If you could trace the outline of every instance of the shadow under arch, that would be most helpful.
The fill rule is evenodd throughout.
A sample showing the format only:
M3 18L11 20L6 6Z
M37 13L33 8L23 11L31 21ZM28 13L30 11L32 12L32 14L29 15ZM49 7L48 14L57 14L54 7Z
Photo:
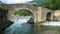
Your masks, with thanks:
M48 12L46 18L47 21L51 21L51 12Z
M24 16L32 16L27 23L34 24L34 15L32 11L25 9L20 9L18 10L23 10L27 12L28 14ZM16 11L17 11L16 9L15 13ZM17 14L15 14L15 15L16 15Z

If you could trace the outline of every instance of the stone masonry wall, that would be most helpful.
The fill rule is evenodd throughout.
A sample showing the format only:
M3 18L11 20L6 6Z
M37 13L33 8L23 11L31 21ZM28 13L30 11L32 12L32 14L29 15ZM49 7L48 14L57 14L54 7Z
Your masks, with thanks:
M55 10L54 15L54 20L56 20L60 21L60 10Z

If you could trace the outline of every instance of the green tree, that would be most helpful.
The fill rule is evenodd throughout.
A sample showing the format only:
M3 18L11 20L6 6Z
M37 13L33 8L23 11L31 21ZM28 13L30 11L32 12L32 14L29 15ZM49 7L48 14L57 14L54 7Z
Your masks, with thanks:
M60 9L60 0L47 0L40 6L44 7L55 10Z
M31 12L27 10L22 10L24 9L15 11L15 14L19 14L20 16L24 16L31 15Z
M35 6L39 6L46 0L34 0L28 3L32 3L34 7Z

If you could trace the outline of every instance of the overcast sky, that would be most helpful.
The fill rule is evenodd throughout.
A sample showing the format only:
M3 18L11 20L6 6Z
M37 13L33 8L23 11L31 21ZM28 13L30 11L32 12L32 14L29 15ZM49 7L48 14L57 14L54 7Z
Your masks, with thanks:
M15 4L18 3L16 4L20 3L24 3L32 1L33 0L0 0L1 1L4 3L11 4Z

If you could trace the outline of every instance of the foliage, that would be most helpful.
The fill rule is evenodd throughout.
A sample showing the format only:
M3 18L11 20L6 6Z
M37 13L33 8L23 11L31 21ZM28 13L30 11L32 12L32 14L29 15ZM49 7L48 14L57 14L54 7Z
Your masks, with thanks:
M9 10L5 9L5 7L0 5L0 18L3 19L4 18L5 20L7 16L6 15L8 11Z
M5 11L6 13L7 9L7 8L1 5L0 6L0 11Z
M26 16L31 14L31 12L26 10L22 10L24 9L15 11L15 14L19 14L21 16Z
M44 7L55 10L60 9L60 0L47 0L40 6Z
M33 6L39 6L45 1L43 0L34 0L28 3L34 3Z

